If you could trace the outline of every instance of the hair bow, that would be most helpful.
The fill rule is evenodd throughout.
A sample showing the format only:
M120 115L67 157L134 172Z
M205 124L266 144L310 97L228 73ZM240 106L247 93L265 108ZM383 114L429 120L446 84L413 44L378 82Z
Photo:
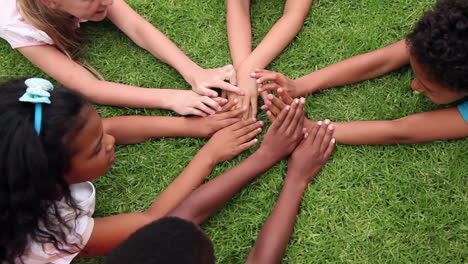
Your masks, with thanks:
M27 87L26 91L19 99L19 101L24 102L35 103L35 116L34 123L35 129L38 135L40 134L42 119L42 104L45 103L49 104L51 103L50 99L50 95L49 91L52 91L54 88L53 84L49 81L41 78L30 78L25 81Z

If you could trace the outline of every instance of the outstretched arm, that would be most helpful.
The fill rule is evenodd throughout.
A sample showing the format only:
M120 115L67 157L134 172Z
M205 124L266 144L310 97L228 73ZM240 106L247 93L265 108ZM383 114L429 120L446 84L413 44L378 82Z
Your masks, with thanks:
M145 225L164 216L176 207L209 175L216 164L222 161L232 158L256 143L256 141L251 139L260 133L259 129L263 123L251 119L241 121L221 130L217 132L197 154L179 176L166 188L146 211L135 213L130 213L94 219L94 227L90 239L81 253L81 256L107 255L110 251L124 240L135 231Z
M333 132L332 126L322 123L312 128L293 153L288 162L288 171L283 188L276 204L270 216L264 225L248 257L246 263L259 264L266 264L279 263L283 257L291 235L293 231L297 213L299 208L303 193L306 189L308 184L319 172L327 161L333 150L335 143L332 138Z
M174 43L155 27L138 14L123 0L114 0L113 5L109 7L109 11L108 15L109 19L127 35L138 45L148 51L156 57L175 68L193 88L193 90L202 95L213 97L218 97L217 93L209 88L214 87L240 94L242 93L239 88L225 81L225 80L235 84L235 72L232 66L223 67L216 69L203 69L184 54Z
M268 130L263 142L259 149L248 158L235 167L203 185L195 191L179 206L173 211L169 215L186 219L192 221L197 224L201 223L216 212L228 201L246 184L260 174L267 170L291 152L303 137L302 131L303 123L303 106L304 100L293 103L290 109L285 108Z
M353 145L366 144L408 144L433 141L437 140L463 138L468 136L468 123L464 120L456 106L447 108L414 114L395 120L362 121L340 122L333 122L336 129L335 136L340 143ZM287 103L291 103L293 99L279 88L282 100L270 94L272 104L263 108L268 111L267 114L270 120L274 120L279 111L287 105ZM310 127L314 125L315 121L305 120L305 126Z
M221 108L219 103L226 102L220 98L211 98L197 94L192 91L169 89L159 89L143 88L111 82L99 80L81 65L72 60L51 45L42 45L38 46L24 47L18 49L25 57L47 74L63 85L69 88L79 92L93 102L108 105L114 105L132 107L159 108L172 110L182 115L188 115L190 114L203 116L213 113Z
M406 45L405 40L400 41L380 49L352 57L304 76L294 80L289 79L288 77L280 73L272 72L265 70L256 70L252 77L257 78L257 83L262 86L258 91L275 90L282 88L292 96L297 97L316 92L322 89L350 84L380 76L409 63L409 56ZM265 83L270 81L273 83Z
M201 138L208 137L217 131L223 128L231 125L239 121L243 110L241 109L231 110L237 101L227 103L223 108L223 110L213 115L202 117L181 117L159 116L121 116L106 118L102 119L104 132L115 137L117 144L131 144L143 142L151 138L166 137L196 137Z
M283 15L275 24L256 48L246 57L247 52L251 50L250 21L248 1L228 0L228 34L232 58L237 71L237 85L247 93L241 100L241 106L248 106L249 110L248 116L256 116L257 112L257 99L258 95L257 88L255 81L250 77L250 73L257 68L264 68L287 46L300 30L312 4L312 0L287 0L285 6Z

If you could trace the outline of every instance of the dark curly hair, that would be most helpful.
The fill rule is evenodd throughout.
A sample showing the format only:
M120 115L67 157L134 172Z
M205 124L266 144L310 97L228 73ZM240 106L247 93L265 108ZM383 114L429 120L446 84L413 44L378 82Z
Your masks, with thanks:
M130 263L149 264L214 264L215 260L213 246L210 240L207 236L198 226L191 222L177 217L165 217L145 226L134 233L111 252L107 259L106 264L126 264Z
M439 0L432 11L428 11L417 23L413 31L407 37L407 42L411 56L433 77L435 81L448 86L449 89L456 91L468 92L468 0Z
M82 238L74 232L73 227L62 218L56 204L58 198L63 197L65 202L79 215L80 210L72 199L69 187L64 178L64 173L68 170L71 151L68 144L87 122L81 114L83 107L89 104L82 96L70 90L60 88L51 92L51 98L52 104L43 104L42 130L38 136L34 128L34 104L19 102L19 97L27 90L23 79L0 83L0 230L0 263L12 263L21 259L30 240L36 241L40 243L52 243L58 251L73 253L63 249L63 245L80 249L76 244L69 244L66 239L66 234L76 234L77 238Z

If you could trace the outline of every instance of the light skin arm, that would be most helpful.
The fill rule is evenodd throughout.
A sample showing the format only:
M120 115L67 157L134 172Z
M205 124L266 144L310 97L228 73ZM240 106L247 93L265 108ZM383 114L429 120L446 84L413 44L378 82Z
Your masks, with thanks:
M246 184L259 175L267 170L280 160L292 152L303 136L302 132L303 122L303 118L301 118L304 100L293 104L289 110L284 109L275 122L270 126L262 144L258 150L248 158L235 167L203 185L195 191L179 206L168 215L186 219L195 223L199 224L215 213L227 202Z
M108 134L114 136L117 144L133 144L143 142L151 138L168 137L194 137L201 138L208 137L217 131L223 128L231 125L239 121L243 110L242 109L230 110L235 106L236 102L230 102L224 106L222 111L206 117L180 117L158 116L121 116L106 118L102 119L104 131Z
M239 122L217 132L208 142L196 155L180 175L166 188L146 211L137 213L130 213L94 219L94 227L90 239L79 256L86 256L107 255L110 251L124 240L135 231L145 225L166 215L178 205L209 175L216 164L222 161L232 158L248 148L254 145L257 141L253 138L260 133L262 124L251 119L247 119Z
M377 77L385 74L403 66L409 63L409 56L405 40L400 40L398 42L377 50L355 56L332 65L311 73L302 77L292 80L283 74L264 70L256 70L251 76L257 79L257 83L262 86L258 91L275 90L282 88L292 96L297 97L316 92L322 89L350 84Z
M285 251L294 228L296 217L304 191L305 191L309 182L317 175L328 159L332 152L335 144L332 138L333 132L332 127L323 123L312 128L293 153L290 158L288 164L288 171L283 188L276 204L271 214L265 223L247 259L246 263L251 264L264 264L280 263Z
M214 87L240 94L241 90L235 86L235 72L233 67L229 66L216 69L203 69L184 54L174 43L155 27L138 14L122 0L115 0L112 6L109 7L108 18L138 45L151 53L157 58L167 63L176 69L192 87L194 91L202 95L213 97L218 97L217 93L209 88Z
M191 114L204 116L214 113L220 107L218 102L225 103L224 99L216 101L205 96L201 96L191 91L168 89L157 89L143 88L111 82L99 80L83 67L66 56L54 47L50 45L41 45L39 46L24 47L18 49L25 57L47 74L65 86L81 93L90 100L96 103L108 105L115 105L131 107L159 108L172 110L180 114L185 115Z
M456 107L447 108L413 114L399 119L393 120L365 121L333 122L336 128L335 135L336 139L341 143L354 145L365 144L409 144L434 141L437 140L462 138L468 136L468 123L465 121ZM268 111L267 115L272 121L279 112L285 106L287 102L292 103L292 98L279 89L279 94L282 94L281 99L270 95L272 104L266 108ZM306 120L305 127L311 127L316 121Z
M227 14L228 36L232 59L237 72L237 85L247 93L241 100L241 106L248 106L249 111L247 115L252 116L256 116L257 112L257 87L255 82L249 75L254 69L266 67L290 42L297 34L300 30L311 6L313 0L290 0L286 1L283 15L275 24L256 48L251 53L251 34L249 8L249 1L243 1L229 0L227 6ZM229 99L237 97L236 95L229 95Z

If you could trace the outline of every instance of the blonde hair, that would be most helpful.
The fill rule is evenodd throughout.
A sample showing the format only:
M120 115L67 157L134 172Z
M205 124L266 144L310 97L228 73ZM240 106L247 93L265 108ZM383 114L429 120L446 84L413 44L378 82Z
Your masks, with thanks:
M62 11L48 7L40 0L17 0L19 11L26 21L38 29L44 31L53 41L55 46L62 52L72 60L76 61L92 73L99 79L104 80L101 74L84 60L79 59L81 38L79 32L79 28L76 23L77 23L76 18Z

